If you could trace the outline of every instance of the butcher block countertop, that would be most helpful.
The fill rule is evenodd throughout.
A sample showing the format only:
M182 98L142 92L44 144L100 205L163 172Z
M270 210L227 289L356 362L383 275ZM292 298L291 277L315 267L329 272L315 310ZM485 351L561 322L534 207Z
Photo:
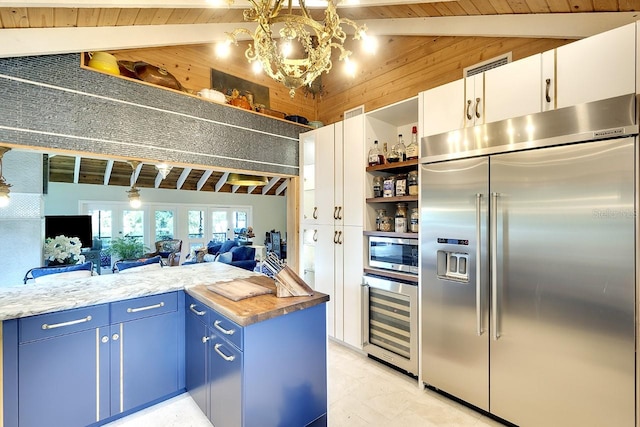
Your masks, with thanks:
M186 289L187 293L214 310L241 326L246 326L296 311L305 309L329 301L329 296L323 293L315 292L310 296L286 297L282 298L276 297L276 288L274 280L266 276L261 275L249 277L243 280L271 289L272 293L255 296L235 301L209 290L206 285L198 285Z

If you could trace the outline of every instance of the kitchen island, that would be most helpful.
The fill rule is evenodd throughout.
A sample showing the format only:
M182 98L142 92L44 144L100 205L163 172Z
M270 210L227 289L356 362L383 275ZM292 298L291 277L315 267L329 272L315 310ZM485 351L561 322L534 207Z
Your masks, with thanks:
M3 321L2 336L4 427L101 425L188 390L215 426L230 426L271 425L326 425L326 295L317 293L309 297L277 298L272 293L235 302L207 290L207 286L223 281L247 279L268 287L274 285L264 276L219 263L204 263L190 266L166 268L140 273L98 276L51 285L24 285L0 289L0 317ZM247 322L242 318L250 305L252 314Z

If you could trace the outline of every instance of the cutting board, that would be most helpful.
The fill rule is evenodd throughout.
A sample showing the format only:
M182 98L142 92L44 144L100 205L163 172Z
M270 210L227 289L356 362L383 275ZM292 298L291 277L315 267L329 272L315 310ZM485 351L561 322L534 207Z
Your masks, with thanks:
M234 301L239 301L248 298L272 293L272 290L263 286L244 280L233 280L235 281L217 283L207 286L207 289Z

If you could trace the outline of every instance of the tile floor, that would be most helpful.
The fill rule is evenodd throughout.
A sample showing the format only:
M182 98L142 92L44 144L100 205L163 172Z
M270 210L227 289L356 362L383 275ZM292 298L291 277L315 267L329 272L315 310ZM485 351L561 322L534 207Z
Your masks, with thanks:
M328 411L330 427L357 427L361 426L380 427L441 427L497 427L501 424L449 399L429 390L423 390L418 387L417 381L340 344L330 341L328 349ZM106 425L110 427L212 427L192 399L185 393L172 399Z

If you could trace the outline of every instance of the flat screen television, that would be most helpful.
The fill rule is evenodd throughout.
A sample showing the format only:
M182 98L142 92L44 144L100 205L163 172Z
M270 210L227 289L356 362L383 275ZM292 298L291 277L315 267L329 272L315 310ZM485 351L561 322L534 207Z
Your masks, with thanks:
M91 248L93 243L92 234L92 217L89 215L59 215L57 216L45 216L45 238L54 238L59 235L64 235L68 237L77 237L80 239L83 248Z

